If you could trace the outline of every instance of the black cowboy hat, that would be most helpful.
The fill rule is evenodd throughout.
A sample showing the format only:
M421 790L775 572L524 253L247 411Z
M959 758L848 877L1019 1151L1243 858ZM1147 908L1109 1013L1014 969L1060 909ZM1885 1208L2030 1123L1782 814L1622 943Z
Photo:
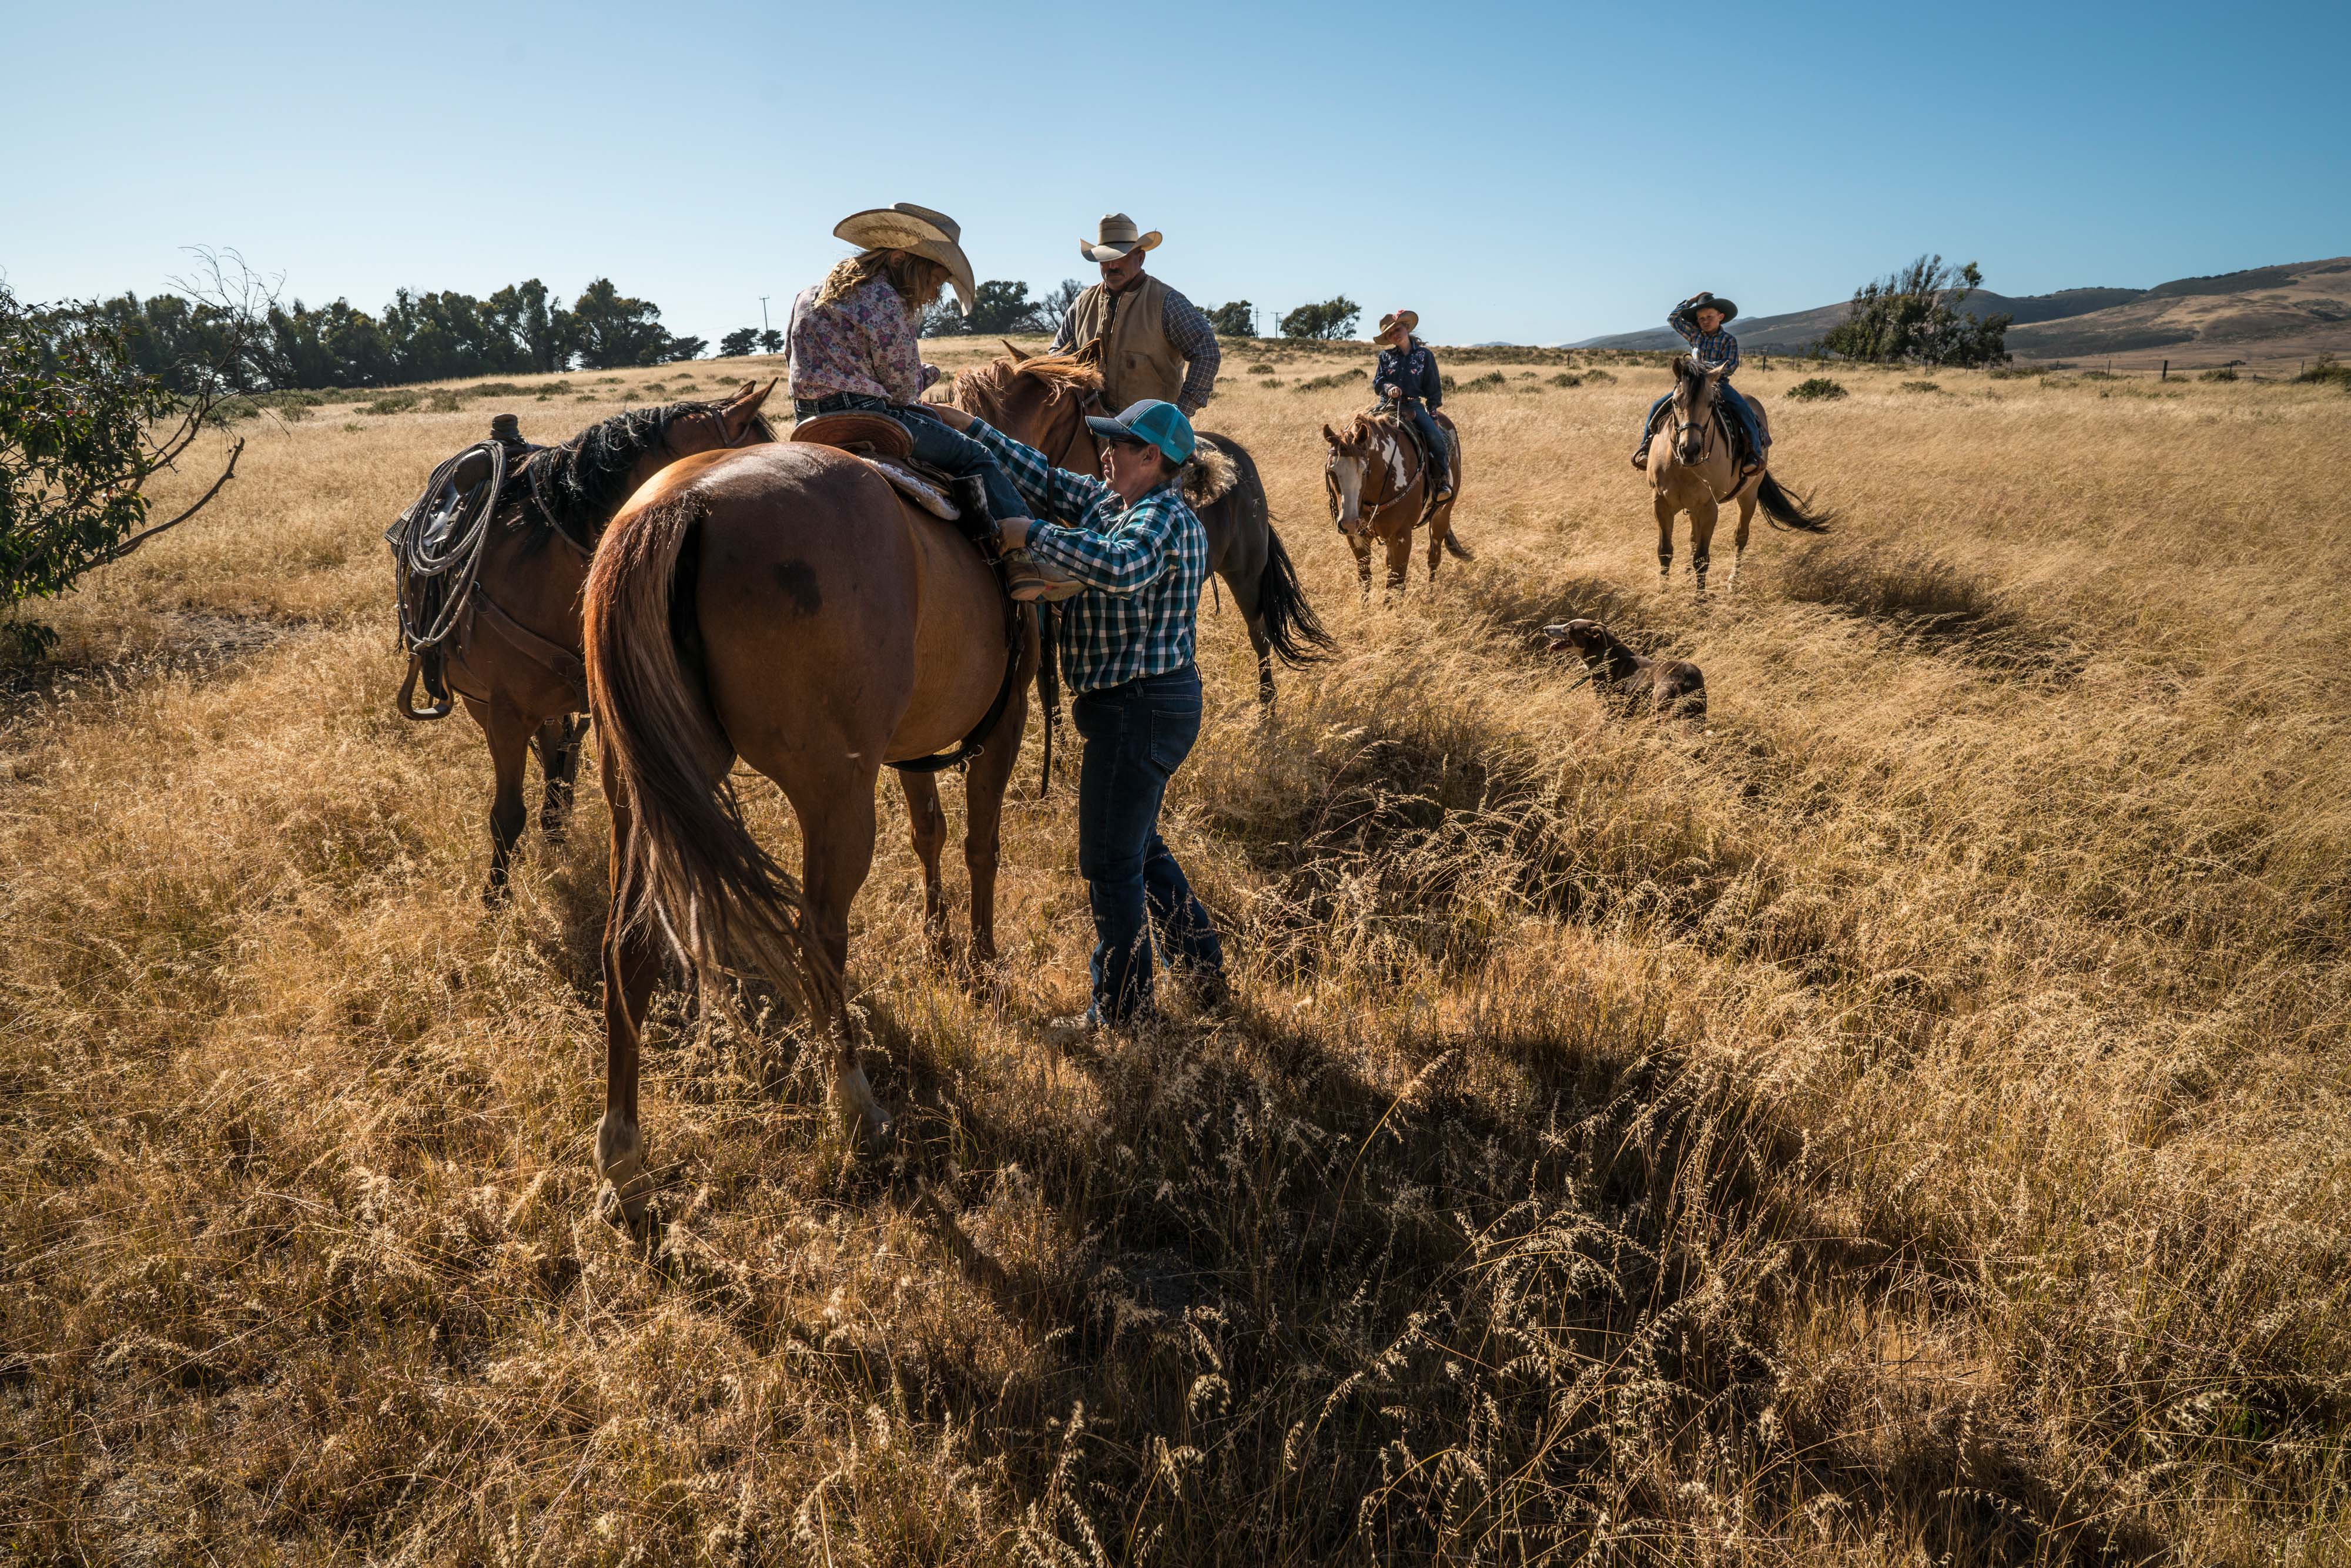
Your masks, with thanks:
M1700 291L1691 301L1690 308L1693 313L1701 308L1712 308L1720 312L1723 323L1727 324L1739 315L1739 308L1734 302L1727 298L1717 297L1707 291Z

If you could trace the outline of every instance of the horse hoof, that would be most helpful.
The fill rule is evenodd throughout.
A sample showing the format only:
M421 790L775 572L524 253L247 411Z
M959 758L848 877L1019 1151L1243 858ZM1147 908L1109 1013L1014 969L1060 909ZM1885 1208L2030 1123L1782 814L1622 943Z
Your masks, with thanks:
M642 1228L653 1183L644 1165L643 1142L640 1128L609 1112L600 1120L593 1168L611 1187L624 1220L632 1231Z
M496 909L504 906L510 899L510 889L504 875L494 874L482 890L480 898L486 908Z

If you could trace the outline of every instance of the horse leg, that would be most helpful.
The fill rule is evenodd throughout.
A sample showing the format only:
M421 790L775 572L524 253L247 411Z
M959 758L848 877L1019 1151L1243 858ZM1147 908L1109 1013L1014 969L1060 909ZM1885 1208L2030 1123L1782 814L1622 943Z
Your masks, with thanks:
M652 1183L644 1166L644 1145L638 1117L640 1039L636 1021L643 1013L658 972L658 955L649 928L625 923L622 880L633 832L632 816L618 783L612 752L606 747L600 768L611 821L610 899L601 954L605 988L604 1006L607 1037L607 1102L595 1135L594 1168L611 1184L627 1223L633 1228L642 1223Z
M528 748L534 728L507 703L495 700L484 704L467 696L466 706L486 735L494 766L495 789L489 821L494 855L482 895L485 904L494 905L507 898L509 867L513 849L528 821L522 791Z
M944 961L952 956L952 939L941 874L941 853L946 836L946 821L935 774L901 772L898 776L908 808L913 842L922 864L925 933L937 957Z
M991 741L972 762L966 775L967 827L965 854L971 892L972 951L975 963L993 964L998 956L994 926L996 890L1000 848L1000 825L1004 800L1018 760L1026 721L1028 680L1017 681L998 730L1000 741Z
M1444 551L1444 545L1450 529L1450 513L1451 502L1438 507L1432 517L1426 548L1428 579L1433 589L1435 583L1438 564Z
M1653 508L1658 529L1657 555L1660 565L1661 579L1669 579L1673 557L1673 528L1677 509L1663 491L1653 493Z
M1710 557L1710 543L1718 515L1718 504L1710 497L1695 501L1689 508L1692 541L1692 557L1698 592L1704 594Z
M574 800L576 778L587 724L585 718L561 716L545 720L532 736L531 746L539 762L544 785L539 822L544 835L549 843L562 842Z
M1361 588L1364 597L1368 600L1371 584L1371 552L1369 533L1348 532L1346 538L1354 557Z
M851 904L871 869L875 841L874 778L872 771L821 778L790 794L803 835L803 889L815 942L830 970L816 988L818 1008L834 1034L834 1092L844 1111L854 1115L864 1136L876 1146L887 1142L893 1120L876 1098L859 1060L854 1031L847 1006L848 923Z
M1237 607L1240 610L1257 665L1259 679L1259 701L1270 706L1275 696L1271 643L1265 629L1258 580L1237 571L1220 571Z
M1406 585L1412 549L1412 530L1408 526L1397 528L1386 538L1387 590L1391 594L1402 592Z
M1735 550L1729 582L1733 588L1737 585L1744 552L1749 543L1751 519L1757 507L1761 479L1760 476L1738 494L1739 513L1736 525L1734 541Z

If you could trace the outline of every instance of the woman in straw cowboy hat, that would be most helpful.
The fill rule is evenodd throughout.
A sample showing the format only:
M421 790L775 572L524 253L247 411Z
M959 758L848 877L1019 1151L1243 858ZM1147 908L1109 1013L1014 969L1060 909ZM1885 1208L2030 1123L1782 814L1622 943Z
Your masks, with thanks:
M1455 494L1451 443L1430 412L1442 406L1442 379L1431 350L1413 334L1418 320L1416 312L1400 308L1381 317L1375 340L1384 345L1372 380L1375 394L1394 402L1416 428L1438 473L1431 504L1442 504Z
M789 374L798 418L853 409L884 415L906 429L916 460L953 476L978 481L990 518L979 537L984 548L995 548L1003 523L1028 520L1028 507L987 449L945 423L919 398L941 372L920 360L917 340L920 313L951 283L967 310L975 298L974 272L959 244L959 225L944 214L907 203L856 213L835 226L834 235L860 247L858 254L835 264L822 282L801 292L792 305L788 329ZM1025 549L999 549L1011 597L1026 601L1044 596L1049 582Z
M1736 337L1723 329L1739 312L1735 303L1703 290L1678 305L1668 318L1668 325L1691 346L1691 358L1706 370L1722 369L1717 397L1745 442L1742 472L1750 475L1761 467L1768 441L1747 402L1729 383L1741 360ZM1670 393L1652 404L1632 462L1635 468L1646 470L1650 442L1656 431L1659 413L1671 400Z
M1146 254L1162 243L1160 231L1142 232L1126 214L1111 214L1101 218L1094 240L1081 240L1081 255L1100 266L1102 281L1084 289L1072 303L1051 341L1054 353L1081 350L1099 340L1104 405L1117 409L1144 398L1174 402L1188 418L1196 416L1209 400L1221 362L1213 326L1186 297L1144 271Z

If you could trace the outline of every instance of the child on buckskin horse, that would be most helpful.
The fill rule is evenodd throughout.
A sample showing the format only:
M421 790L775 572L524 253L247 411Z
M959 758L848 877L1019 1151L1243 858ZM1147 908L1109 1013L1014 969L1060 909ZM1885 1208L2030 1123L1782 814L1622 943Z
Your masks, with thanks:
M1702 291L1679 304L1668 318L1668 325L1691 346L1691 356L1704 370L1721 369L1717 396L1744 443L1741 475L1750 475L1763 466L1763 455L1767 442L1751 408L1729 382L1740 361L1737 339L1723 328L1739 313L1735 303ZM1672 401L1669 393L1652 404L1631 463L1637 469L1646 469L1650 441L1656 429L1659 413Z
M915 460L952 476L977 480L989 515L974 536L1001 561L1010 597L1025 602L1045 596L1051 584L1026 549L1000 547L1002 524L1029 521L1027 504L987 449L939 419L919 398L940 376L938 367L921 362L917 342L920 313L951 282L967 310L974 298L973 270L959 244L959 226L946 214L910 204L855 213L834 228L835 235L861 247L859 254L834 266L821 283L802 291L793 302L787 332L789 382L797 418L852 410L885 415L907 432Z
M1417 429L1437 469L1430 505L1439 505L1455 495L1451 444L1430 413L1442 403L1442 379L1431 350L1413 334L1418 319L1416 312L1401 308L1382 317L1375 340L1383 344L1373 379L1374 390L1378 396L1392 401Z

